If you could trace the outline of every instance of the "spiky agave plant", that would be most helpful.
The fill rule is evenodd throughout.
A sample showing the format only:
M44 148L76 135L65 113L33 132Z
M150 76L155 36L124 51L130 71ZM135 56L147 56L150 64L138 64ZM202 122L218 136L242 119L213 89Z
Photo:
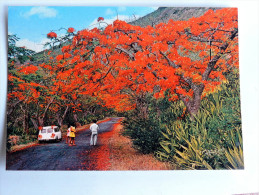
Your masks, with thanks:
M244 162L243 149L243 145L241 131L239 130L237 130L235 135L232 131L230 134L231 138L232 147L225 149L225 155L227 162L226 164L225 162L225 167L229 169L244 169Z

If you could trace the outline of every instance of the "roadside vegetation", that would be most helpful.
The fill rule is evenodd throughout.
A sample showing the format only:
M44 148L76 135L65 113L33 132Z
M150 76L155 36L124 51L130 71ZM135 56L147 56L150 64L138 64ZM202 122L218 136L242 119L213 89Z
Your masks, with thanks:
M184 108L184 104L180 101L172 103L165 99L150 99L149 117L146 121L142 119L134 113L129 114L124 122L125 129L122 133L131 138L135 148L145 154L152 154L161 161L170 162L179 169L244 169L241 123L240 97L239 86L239 72L235 69L230 72L226 75L228 79L217 92L208 95L202 100L200 112L192 120Z

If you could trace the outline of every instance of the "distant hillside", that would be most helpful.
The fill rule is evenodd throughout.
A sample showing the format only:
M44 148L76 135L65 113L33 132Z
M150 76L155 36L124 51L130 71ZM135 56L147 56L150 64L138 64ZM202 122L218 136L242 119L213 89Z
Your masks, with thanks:
M62 54L61 49L64 45L67 45L72 42L70 41L68 41L62 44L63 45L54 46L54 48L44 50L37 53L32 56L33 57L33 61L29 63L31 63L35 65L43 63L46 63L49 59L49 57L53 57L54 58L58 55ZM51 51L50 53L49 55L49 51Z
M210 9L215 10L220 8L200 7L159 7L157 10L151 13L132 22L129 24L141 26L143 27L149 25L153 26L159 23L164 22L164 23L168 22L169 19L178 20L187 20L192 17L197 17L201 16L207 11Z

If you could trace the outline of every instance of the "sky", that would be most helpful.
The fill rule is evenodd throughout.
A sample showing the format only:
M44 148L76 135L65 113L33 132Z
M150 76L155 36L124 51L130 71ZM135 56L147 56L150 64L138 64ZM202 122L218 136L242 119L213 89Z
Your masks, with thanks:
M118 19L127 21L131 21L135 18L141 17L157 9L157 7L100 7L72 6L34 6L36 7L28 6L8 6L8 34L15 34L21 39L17 42L17 46L24 46L29 49L31 49L38 52L44 49L43 46L48 40L46 36L50 31L54 31L59 35L66 34L65 30L59 30L62 28L66 29L70 27L74 28L78 31L87 28L92 28L96 26L98 17L104 17L104 21L108 23L112 23L118 16Z

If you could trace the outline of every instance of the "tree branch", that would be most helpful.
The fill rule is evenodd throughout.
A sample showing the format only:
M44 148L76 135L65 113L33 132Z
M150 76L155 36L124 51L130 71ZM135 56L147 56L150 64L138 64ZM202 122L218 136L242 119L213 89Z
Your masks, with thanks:
M112 69L112 67L110 67L106 74L102 77L100 78L95 82L93 83L97 83L107 77L107 76L110 72Z
M234 29L236 30L233 30L231 34L229 36L228 40L231 40L229 41L227 41L224 43L219 47L220 51L210 60L206 69L202 75L202 80L207 80L209 76L209 75L213 69L218 60L221 58L222 54L224 54L224 52L227 48L229 46L230 42L231 41L238 35L238 29Z
M160 52L160 53L167 61L169 65L175 68L179 68L180 66L177 65L167 57L167 55L161 51Z
M42 118L45 118L46 113L50 106L53 102L54 101L54 97L53 96L50 100L50 101L47 105L42 116Z
M21 102L24 100L19 100L15 102L9 106L8 105L7 115L9 115L13 112L15 107Z
M135 60L135 57L133 53L125 49L120 46L117 46L115 49L119 50L125 53L133 60Z

